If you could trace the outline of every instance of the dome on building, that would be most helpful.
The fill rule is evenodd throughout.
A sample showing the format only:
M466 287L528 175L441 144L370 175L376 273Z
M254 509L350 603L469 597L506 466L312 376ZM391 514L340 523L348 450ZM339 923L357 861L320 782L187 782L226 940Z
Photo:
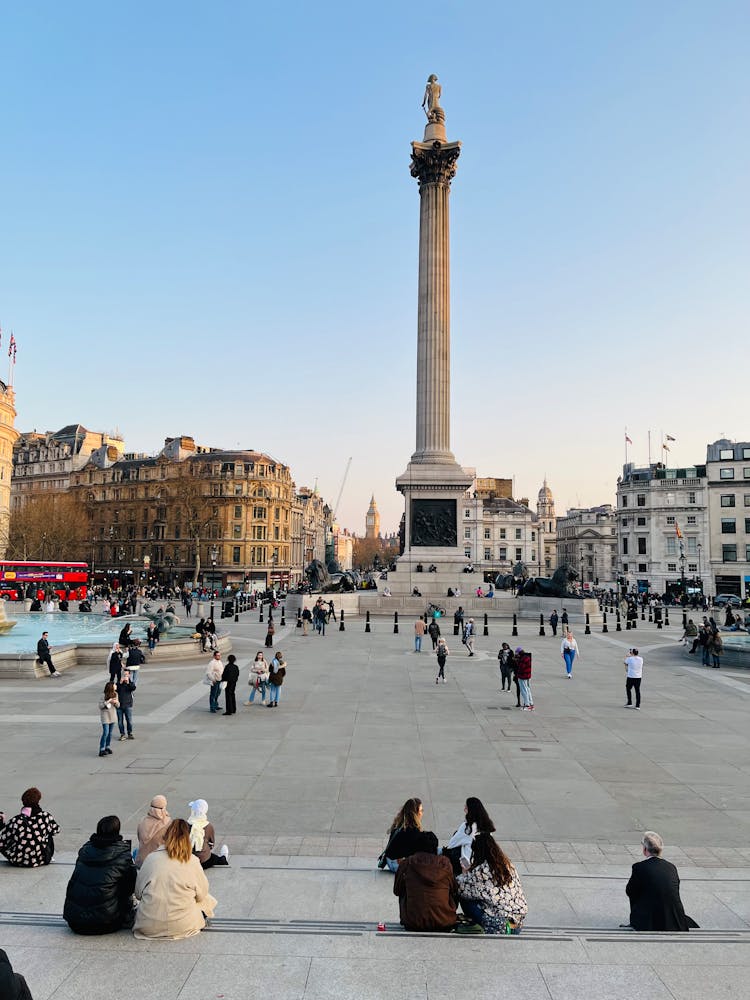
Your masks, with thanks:
M548 486L545 478L542 488L539 491L538 496L539 503L552 502L554 498L552 492Z

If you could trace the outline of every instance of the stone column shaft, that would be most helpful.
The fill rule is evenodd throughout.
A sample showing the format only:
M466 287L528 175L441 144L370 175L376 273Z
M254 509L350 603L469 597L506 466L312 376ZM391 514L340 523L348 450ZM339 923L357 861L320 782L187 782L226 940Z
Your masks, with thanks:
M419 180L420 192L419 285L418 298L416 449L412 457L414 463L456 463L450 448L450 279L449 200L450 186L460 151L460 143L436 143L413 143L411 172Z

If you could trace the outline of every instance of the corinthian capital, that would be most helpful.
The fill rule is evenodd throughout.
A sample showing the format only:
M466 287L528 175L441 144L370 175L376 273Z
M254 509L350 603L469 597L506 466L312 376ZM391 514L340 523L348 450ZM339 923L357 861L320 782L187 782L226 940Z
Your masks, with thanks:
M412 148L410 172L413 177L417 178L420 188L427 184L436 184L448 186L456 173L461 144L457 142L443 143L437 141L433 143L412 143Z

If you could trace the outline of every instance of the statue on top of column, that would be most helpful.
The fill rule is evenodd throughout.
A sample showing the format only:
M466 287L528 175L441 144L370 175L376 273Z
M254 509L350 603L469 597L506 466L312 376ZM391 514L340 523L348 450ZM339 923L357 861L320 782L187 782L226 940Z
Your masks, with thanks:
M445 114L439 102L441 95L441 88L436 75L431 74L428 79L422 103L422 107L425 111L429 123L443 123L445 120Z

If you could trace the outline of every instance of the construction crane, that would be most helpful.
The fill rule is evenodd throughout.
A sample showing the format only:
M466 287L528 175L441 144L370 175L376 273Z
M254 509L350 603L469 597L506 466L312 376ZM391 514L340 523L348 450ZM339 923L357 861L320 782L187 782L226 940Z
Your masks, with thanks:
M352 457L349 457L345 469L341 484L334 507L332 517L332 522L335 522L336 515L346 482L352 461Z

